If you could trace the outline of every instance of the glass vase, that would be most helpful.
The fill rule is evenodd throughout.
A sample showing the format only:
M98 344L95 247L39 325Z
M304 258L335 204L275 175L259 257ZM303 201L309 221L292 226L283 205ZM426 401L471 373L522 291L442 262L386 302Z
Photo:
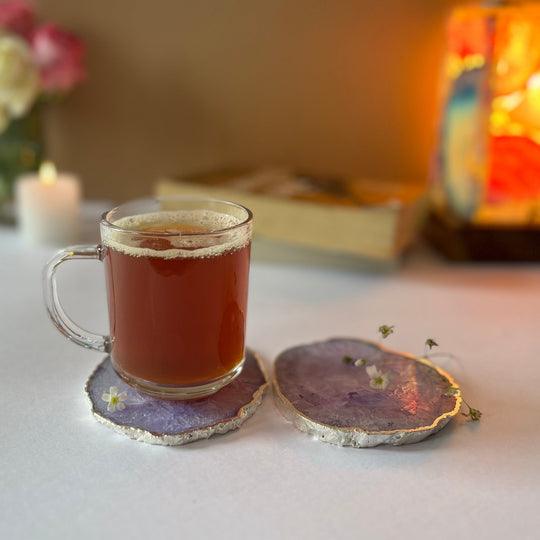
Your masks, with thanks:
M11 121L8 126L0 135L0 223L13 223L15 219L15 212L13 202L15 180L22 174L32 172L38 169L43 157L44 149L40 106L36 104L25 116Z

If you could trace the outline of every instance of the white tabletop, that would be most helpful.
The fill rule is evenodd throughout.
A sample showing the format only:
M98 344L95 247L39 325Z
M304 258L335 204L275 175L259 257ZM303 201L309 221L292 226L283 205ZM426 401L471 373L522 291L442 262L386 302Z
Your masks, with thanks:
M40 269L52 251L22 246L14 230L0 229L0 411L0 538L158 538L170 535L175 538L271 539L376 538L538 538L540 491L540 274L538 266L449 266L428 255L417 255L392 274L362 274L351 270L255 261L252 270L248 343L264 355L270 368L273 357L287 346L342 335L374 338L378 324L396 324L396 333L387 344L419 354L427 337L435 337L442 347L460 358L443 364L461 382L467 399L485 413L479 424L455 420L436 436L416 445L367 449L341 448L315 441L292 427L277 412L269 394L260 409L239 431L181 447L158 447L135 442L94 421L83 393L84 382L102 356L67 343L48 322L41 300ZM75 261L59 274L61 293L70 314L90 329L106 331L104 279L98 262Z

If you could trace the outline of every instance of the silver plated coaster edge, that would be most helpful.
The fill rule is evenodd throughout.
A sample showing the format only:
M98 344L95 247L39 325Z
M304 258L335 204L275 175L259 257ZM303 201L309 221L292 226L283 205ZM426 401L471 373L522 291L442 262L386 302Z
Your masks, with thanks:
M217 434L224 434L230 431L238 429L244 422L254 414L257 408L261 405L264 394L270 383L264 364L257 352L250 350L254 357L265 381L253 394L251 400L240 408L236 416L231 419L217 423L202 429L198 429L178 434L159 434L146 430L114 422L102 416L95 408L89 393L89 386L93 377L103 362L99 363L92 372L85 383L84 390L86 398L90 405L92 414L98 422L134 440L150 444L168 446L178 446L204 439L207 439Z
M431 425L408 429L400 429L384 431L370 431L355 427L342 427L334 426L315 421L305 415L292 404L282 393L274 371L272 377L272 385L274 402L279 412L299 430L308 434L320 441L340 446L349 446L357 448L365 448L383 445L391 445L396 446L415 443L421 441L445 427L450 420L459 413L462 403L461 389L453 377L444 370L426 358L391 349L373 341L361 339L360 341L376 346L382 351L401 356L428 366L436 371L449 382L449 386L454 390L456 402L454 408L436 418Z

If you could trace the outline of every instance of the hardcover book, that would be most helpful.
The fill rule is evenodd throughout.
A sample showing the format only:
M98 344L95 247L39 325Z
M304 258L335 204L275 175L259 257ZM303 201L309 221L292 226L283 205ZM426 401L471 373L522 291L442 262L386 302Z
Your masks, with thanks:
M251 209L255 216L255 233L259 237L292 245L340 254L348 254L384 262L394 262L414 240L424 205L424 187L414 184L377 180L325 178L293 173L287 171L265 169L252 171L226 171L174 179L162 179L157 186L157 195L197 195L234 201Z

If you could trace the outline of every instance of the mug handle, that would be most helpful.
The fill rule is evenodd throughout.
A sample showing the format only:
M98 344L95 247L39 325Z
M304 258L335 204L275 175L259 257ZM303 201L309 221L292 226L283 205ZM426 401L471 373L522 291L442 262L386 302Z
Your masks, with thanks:
M69 247L58 252L46 265L43 272L43 291L45 303L49 316L58 330L74 343L86 348L106 353L110 352L110 337L93 333L85 330L75 323L65 312L59 298L56 280L56 271L61 264L67 261L77 259L96 259L101 261L103 257L103 249L101 245L82 245Z

